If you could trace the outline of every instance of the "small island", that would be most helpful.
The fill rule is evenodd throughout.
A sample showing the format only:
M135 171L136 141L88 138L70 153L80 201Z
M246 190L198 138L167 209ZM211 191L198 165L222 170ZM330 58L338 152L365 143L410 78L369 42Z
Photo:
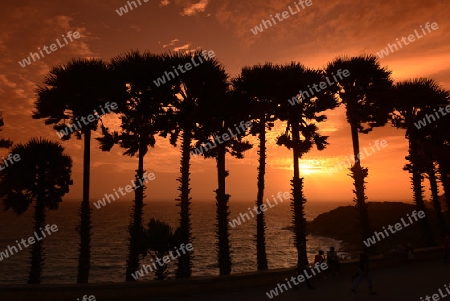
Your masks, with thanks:
M358 215L354 213L356 210L354 206L342 206L328 212L323 213L319 215L307 225L308 233L314 235L328 237L343 241L345 250L340 250L350 253L353 259L359 253L361 246L361 234L359 230L359 224ZM411 214L417 208L414 204L399 202L367 202L372 232L386 233L384 231L388 225L394 225L403 219L405 223L409 223L407 216ZM408 225L408 231L399 231L395 233L388 232L390 235L376 242L377 253L387 255L402 251L405 244L411 244L412 248L417 248L426 247L426 240L420 235L414 235L414 233L420 233L420 223L416 222ZM426 215L429 219L433 232L434 239L441 243L442 238L431 204L427 204ZM448 211L445 210L446 220L448 220Z

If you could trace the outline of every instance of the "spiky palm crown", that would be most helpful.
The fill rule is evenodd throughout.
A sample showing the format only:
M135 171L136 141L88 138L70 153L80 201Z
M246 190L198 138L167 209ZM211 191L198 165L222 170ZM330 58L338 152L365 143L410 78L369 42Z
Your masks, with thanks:
M392 84L391 71L385 67L381 67L378 58L373 55L361 55L363 56L349 57L345 56L339 57L328 64L326 68L326 72L330 80L334 80L332 75L337 73L338 70L348 70L350 75L341 79L337 76L338 84L331 86L335 91L346 108L347 121L358 128L359 132L364 133L370 132L373 128L385 125L388 120L389 114L392 110L392 106L388 95Z
M92 130L96 130L99 122L98 118L86 125L79 120L90 115L98 116L102 114L101 107L104 108L106 102L114 102L118 103L121 95L125 92L125 88L121 86L112 73L109 65L99 59L74 59L66 64L54 66L44 80L44 86L37 86L37 99L35 103L35 110L32 117L35 119L45 118L45 124L53 124L55 130L61 130L68 129L70 124L75 124L79 121L83 127L74 132L77 138L81 138L82 131ZM63 140L70 139L72 133L62 137Z
M64 149L61 145L42 138L33 138L25 144L17 144L12 149L12 154L20 156L20 160L0 171L0 198L4 199L5 208L14 210L17 214L21 214L25 212L31 204L40 198L46 208L51 209L57 209L64 195L69 192L69 186L73 184L71 177L72 160L69 156L64 154Z

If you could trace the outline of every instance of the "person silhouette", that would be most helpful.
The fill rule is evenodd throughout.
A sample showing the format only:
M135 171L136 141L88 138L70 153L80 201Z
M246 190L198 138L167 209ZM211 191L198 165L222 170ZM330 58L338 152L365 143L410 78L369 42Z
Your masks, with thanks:
M447 259L450 255L450 231L446 231L446 235L444 241L444 257L443 261L445 264Z
M331 246L329 251L327 253L327 263L330 269L330 275L339 274L340 267L339 262L338 256L336 251L335 250L334 246Z
M364 247L363 251L364 252L360 254L359 269L359 274L356 279L353 283L351 291L356 294L356 289L359 285L363 279L366 279L368 283L369 289L369 294L372 295L376 294L373 290L372 285L372 281L370 273L369 265L369 261L368 248Z
M318 254L315 255L314 264L314 266L317 266L325 262L324 253L324 251L320 250L319 249ZM323 271L323 277L326 281L327 278L327 270Z
M320 264L325 261L324 257L324 253L321 249L320 251L319 249L318 254L315 255L314 264L314 266L318 264Z

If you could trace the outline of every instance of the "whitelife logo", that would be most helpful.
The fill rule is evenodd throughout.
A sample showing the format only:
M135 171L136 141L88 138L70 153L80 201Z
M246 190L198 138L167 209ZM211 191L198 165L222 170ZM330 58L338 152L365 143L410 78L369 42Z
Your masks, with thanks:
M128 8L126 4L125 6L121 7L118 9L116 11L119 16L122 16L123 14L128 13ZM127 3L130 8L130 10L133 10L132 4L136 7L134 8L138 8L138 4L137 6L136 1L127 1ZM141 7L142 4L140 0L137 0L137 1ZM145 3L149 2L149 0L141 0Z
M209 57L211 59L215 57L215 53L211 50L207 52L205 49L201 54L196 57L192 57L191 60L192 64L188 62L184 65L185 70L184 70L182 65L179 64L178 67L172 66L173 70L177 76L175 76L173 72L169 71L165 71L164 75L156 80L153 81L156 86L158 87L166 83L166 79L167 77L167 82L171 80L180 75L177 70L177 69L183 74L192 69L192 67L196 67L200 65L205 61L202 60L202 56L206 61ZM197 63L196 64L195 58L197 58L199 62ZM171 76L172 78L169 77Z
M89 297L86 295L84 295L81 301L96 301L96 299L94 295L90 295ZM77 298L77 301L81 300L78 298Z
M3 167L0 163L0 171L5 169L7 167L15 163L16 162L20 161L20 159L21 159L19 154L14 154L14 156L12 153L8 154L7 158L2 157L4 163ZM10 164L7 162L8 160L10 163Z
M280 14L281 13L276 13L275 16L279 22L280 22L288 18L289 18L290 15L294 15L301 11L299 4L303 9L312 5L312 0L305 0L307 1L300 0L298 4L295 1L294 4L297 9L297 11L293 11L290 5L289 7L288 5L289 11L284 11ZM269 20L260 20L263 22L259 25L254 27L255 28L250 29L253 34L256 35L264 30L263 26L264 24L265 29L268 29L267 23L271 27L273 26L272 23L273 22L274 25L277 24L273 16L271 14L270 17L272 21ZM279 18L281 14L282 18ZM306 7L305 6L306 3Z
M223 133L221 136L217 135L215 136L213 141L211 142L215 145L211 145L210 141L203 143L199 148L195 148L192 152L191 150L191 155L195 156L203 154L203 148L205 152L217 146L215 142L216 140L219 145L225 142L241 133L236 125L237 124L234 124L237 134L234 134L231 129L232 128L228 128L228 132L231 134L229 136L228 133ZM243 132L245 133L247 129L252 127L252 123L248 120L244 125L244 121L241 121L239 125ZM221 139L222 137L223 141Z
M273 194L272 197L275 203L275 205L271 204L268 198L266 199L267 207L266 204L262 204L258 207L255 205L252 209L248 208L249 212L253 219L255 217L252 211L252 210L257 214L261 214L261 212L265 212L268 208L271 208L278 204L277 199L276 199ZM239 226L243 223L251 219L247 213L240 213L239 217L235 218L230 222L229 223L232 228L235 228L238 224ZM281 203L283 202L283 198L287 200L290 196L290 192L286 192L282 193L283 192L278 192L277 196ZM259 209L260 211L257 210ZM241 221L242 218L242 223Z
M65 44L62 44L59 40L59 38L56 39L57 45L58 43L59 49L56 44L52 44L48 47L44 45L42 50L38 46L38 50L41 55L40 57L38 53L34 53L30 52L30 55L26 58L21 61L18 62L21 67L24 68L29 65L31 65L31 59L35 62L40 59L44 57L44 55L43 50L44 50L46 54L50 54L61 48L62 48L69 44L65 36L66 35L62 35ZM75 31L72 35L72 31L67 32L67 37L72 43L73 39L79 39L81 34L77 31ZM50 51L47 49L50 48Z
M333 79L336 81L332 82L331 82L327 75L326 79L327 83L325 82L321 82L318 84L313 84L313 87L309 85L308 86L311 95L306 91L299 90L299 94L295 96L290 99L288 99L288 102L293 106L300 103L301 99L307 99L314 96L314 92L312 88L317 92L319 92L339 82L339 81L333 71L332 73ZM340 80L344 80L342 76L346 77L350 76L350 74L349 70L345 69L342 72L340 68L336 73ZM298 97L298 95L301 95L301 98ZM320 89L317 88L320 87ZM304 96L306 95L307 97Z
M74 118L76 122L68 125L68 126L56 133L60 139L66 136L70 134L68 133L72 133L81 129L82 127L78 118ZM99 113L95 110L93 110L93 114L91 114L86 117L84 117L84 116L80 118L84 125L88 125L91 122L93 122L101 118L102 116L107 114L101 105L98 107L102 110L102 114ZM111 110L115 110L119 107L118 106L116 102L112 102L111 105L108 101L106 104L105 102L105 108L110 114ZM86 121L87 118L87 123Z
M118 188L118 190L122 196L125 196L127 192L128 193L132 192L135 189L139 188L143 186L143 182L141 181L145 181L146 184L150 180L154 180L155 178L155 174L150 172L147 176L147 173L144 173L142 179L138 179L140 184L136 184L136 181L131 180L132 185L126 185L125 188L126 193L123 192L123 188L122 187ZM110 197L114 202L116 199L113 194L108 194L104 193L105 197L98 201L93 203L96 208L99 209L107 205L106 201L109 203L111 203ZM117 197L118 200L120 197L116 190L117 189L113 189L115 194Z
M46 237L45 230L47 232L49 236L53 233L58 231L58 228L56 224L51 225L51 226L47 224L44 228L44 231L42 228L38 228L40 229L41 238L37 232L34 232L34 236L28 237L28 240L22 239L19 243L16 239L17 246L21 251L22 249L22 245L25 249L26 248L33 244L37 241L41 241L42 239ZM12 255L19 252L19 250L17 250L16 246L8 246L6 250L4 252L0 252L0 261L4 260L3 259L3 258L7 258Z
M375 231L373 236L363 241L366 247L369 247L382 239L384 239L389 236L389 233L383 225L382 229L383 227L384 235L383 232L377 232ZM391 234L393 234L402 229L402 225L406 227L412 224L414 222L413 221L408 213L407 216L410 222L410 224L406 223L403 218L401 218L402 224L397 223L393 226L392 225L388 225L388 229L390 230ZM411 214L415 221L418 221L418 217L420 218L424 218L425 216L425 212L423 211L416 212L416 210L414 210Z
M388 43L387 47L385 49L379 50L381 51L376 53L379 57L380 58L384 58L382 57L387 56L391 53L398 50L398 48L396 44L392 44ZM417 36L417 39L421 39L423 36L418 33L417 30L414 30L415 35L413 34L408 35L408 39L409 43L407 42L405 37L403 35L401 39L405 46L415 41ZM430 24L430 22L425 23L425 27L429 33L431 32L430 27L434 30L438 30L438 23L434 22ZM422 28L422 32L426 37L427 33L424 28L420 25L421 30ZM399 45L402 49L402 45L398 38L396 38L398 46Z
M424 118L413 124L415 125L417 129L419 129L428 125L429 123L437 121L436 120L435 115L438 118L436 119L440 119L438 112L437 113L435 108L434 111L435 116L431 115L433 114L426 114ZM449 114L450 112L450 105L447 105L445 108L446 113L445 111L444 113L444 108L442 107L438 109L442 116L446 116L448 112Z
M369 143L369 146L372 151L372 152L368 151L366 147L363 148L363 152L358 153L356 157L354 155L346 156L346 161L342 161L337 164L333 167L332 168L328 168L328 174L330 177L333 173L337 173L339 170L343 170L343 168L350 168L357 162L365 158L370 156L376 152L375 148L374 150L374 145L379 152L381 150L380 147L384 148L388 146L388 144L386 140L376 140L373 147L371 143Z
M433 300L434 301L438 301L442 298L444 298L448 296L449 293L450 295L450 288L446 285L448 284L444 284L445 290L446 290L448 294L443 293L442 289L440 287L438 290L439 294L434 294L430 297L428 294L426 297L420 297L420 300L423 301L429 301ZM449 285L450 287L450 284Z
M285 291L292 288L291 281L296 286L303 282L307 279L310 279L317 274L318 274L328 269L328 265L324 262L323 262L319 264L318 263L313 267L310 270L312 275L308 274L307 269L303 270L303 273L298 275L297 277L292 276L289 280L285 277L286 284L280 283L278 283L276 287L268 292L266 292L266 296L267 295L269 299L272 299Z
M156 258L156 261L161 268L164 264L168 264L171 260L174 260L181 256L180 249L181 250L185 255L187 250L187 252L191 252L193 251L193 247L191 243L186 244L182 243L179 248L179 251L177 247L175 247L175 252L176 252L178 256L174 256L173 251L168 251L169 255L163 256L163 258ZM150 265L142 265L143 268L142 268L134 273L131 273L131 276L136 280L144 276L150 272L153 272L157 270L156 264L155 263L153 259L152 259Z

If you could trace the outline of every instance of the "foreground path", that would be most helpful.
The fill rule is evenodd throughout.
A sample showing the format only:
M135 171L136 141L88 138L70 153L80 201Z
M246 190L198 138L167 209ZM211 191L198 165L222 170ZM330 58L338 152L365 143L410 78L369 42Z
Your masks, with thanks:
M221 277L193 277L186 279L175 279L164 281L140 281L132 283L74 284L54 285L49 284L35 285L6 285L0 286L0 301L52 301L75 300L85 295L95 297L98 301L170 301L174 300L187 301L248 301L259 300L266 301L273 300L277 301L290 300L383 300L450 301L450 295L444 285L450 286L450 261L446 266L442 262L443 249L438 247L419 250L416 251L417 261L407 265L402 258L378 256L371 261L373 284L375 290L378 294L374 296L369 296L367 282L362 282L356 294L350 291L351 285L350 276L354 273L357 263L347 263L341 265L342 275L323 280L321 273L311 280L315 290L308 290L303 282L298 289L290 289L271 299L265 293L277 287L278 283L285 283L285 278L290 279L293 275L293 269L282 269L230 275ZM438 294L440 288L443 296Z
M433 294L439 294L438 289L442 290L444 297L439 296L439 300L450 301L450 296L446 291L444 285L450 286L450 262L445 265L442 264L442 259L434 259L425 261L416 262L409 264L403 264L388 268L382 267L373 269L371 273L373 282L374 289L378 294L374 296L369 296L367 282L363 281L360 285L356 294L350 291L351 286L350 271L346 271L343 275L331 277L326 280L317 277L312 280L315 290L308 290L303 283L299 289L291 289L271 299L265 293L276 287L277 282L270 286L266 286L213 293L201 293L188 296L178 296L154 297L146 299L131 299L125 301L167 301L171 300L194 301L237 301L243 300L248 301L259 300L263 301L274 300L278 301L293 300L371 300L395 301L408 300L416 300L421 301L419 297L423 297L423 301L428 294L431 298ZM283 282L284 278L279 279Z

